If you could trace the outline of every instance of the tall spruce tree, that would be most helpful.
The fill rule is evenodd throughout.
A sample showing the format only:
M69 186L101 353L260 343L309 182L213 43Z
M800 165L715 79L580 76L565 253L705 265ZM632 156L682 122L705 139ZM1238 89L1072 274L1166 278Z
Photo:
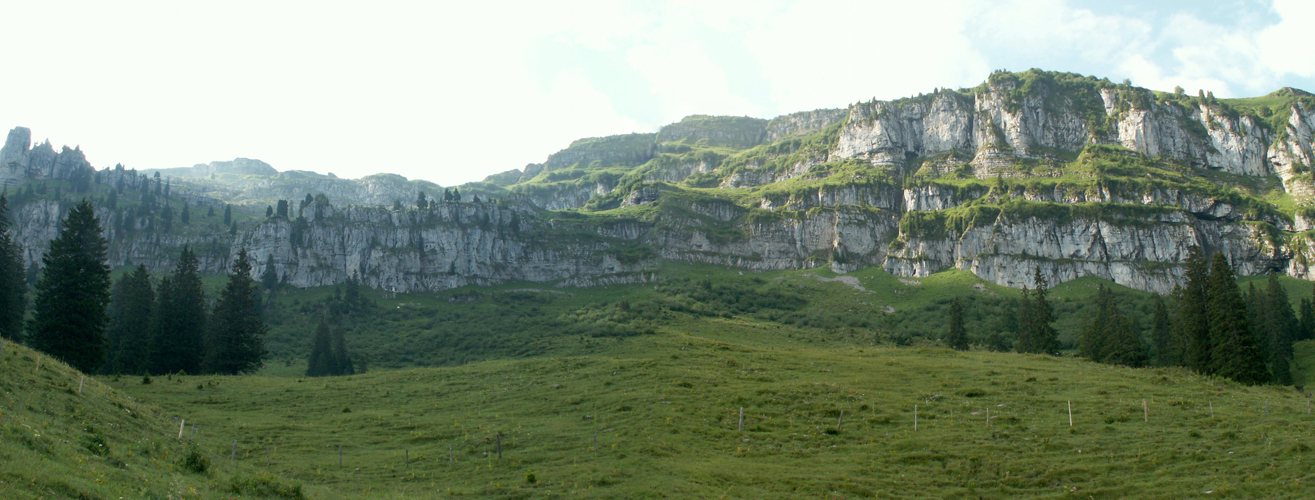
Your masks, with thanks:
M953 349L962 351L968 350L969 345L964 324L964 314L962 305L959 298L955 297L951 303L950 309L949 326L949 330L946 337L946 344Z
M1176 302L1176 323L1178 330L1179 342L1184 348L1183 360L1186 366L1202 373L1210 373L1212 368L1211 355L1212 351L1208 285L1210 278L1210 265L1206 257L1199 247L1191 247L1185 267L1186 284Z
M313 337L310 356L308 362L306 377L319 377L332 375L334 360L331 343L329 328L325 321L321 320L317 326Z
M22 335L23 324L27 303L27 293L26 272L21 249L14 236L11 223L8 217L8 201L5 195L0 195L0 337L11 339L19 339Z
M28 325L30 345L55 357L84 372L91 372L100 367L105 358L104 333L106 322L106 308L109 301L110 271L105 262L107 245L91 204L85 199L72 208L64 220L58 236L51 242L49 250L43 257L44 272L37 283L33 316Z
M1152 334L1156 364L1160 366L1175 366L1181 364L1178 354L1173 347L1173 331L1167 305L1163 297L1156 295L1153 300Z
M152 347L152 372L157 373L177 373L200 374L206 351L206 319L204 286L198 273L199 267L198 259L188 245L183 247L172 274L161 281L158 293L156 319L154 327Z
M1222 253L1216 253L1211 263L1207 288L1210 334L1210 364L1207 372L1249 384L1265 383L1269 378L1265 365L1264 350L1248 327L1247 308L1236 281L1231 267Z
M139 265L132 273L126 274L115 283L107 311L109 319L106 332L107 360L102 371L111 374L129 374L136 375L148 373L151 360L150 353L155 305L155 296L149 272L144 265Z
M1097 288L1096 310L1087 320L1081 332L1079 343L1079 355L1098 362L1105 361L1106 345L1109 335L1109 328L1113 306L1111 292L1101 283Z
M1053 325L1054 320L1052 308L1048 302L1048 283L1037 265L1034 270L1034 282L1036 287L1032 294L1034 298L1034 304L1032 308L1033 317L1031 323L1032 332L1031 334L1032 350L1027 352L1057 355L1059 350L1058 334Z
M350 355L347 350L345 343L345 338L342 328L337 328L333 330L332 343L333 369L333 375L353 375L355 371Z
M1300 302L1299 323L1298 336L1293 340L1297 341L1310 340L1315 336L1315 303L1309 298L1302 298Z
M1276 274L1271 271L1262 299L1267 316L1266 321L1267 330L1262 338L1268 341L1268 359L1273 382L1283 385L1289 385L1293 383L1290 366L1293 356L1293 342L1299 335L1299 321L1291 306L1288 295L1279 282Z
M237 374L250 372L261 368L266 352L263 341L267 329L259 314L259 294L257 286L251 276L252 268L250 257L244 247L232 265L228 283L221 294L213 312L208 330L205 368L210 373Z
M1033 337L1034 324L1035 320L1034 304L1031 293L1025 284L1020 293L1020 297L1018 300L1018 306L1017 339L1014 347L1016 351L1021 353L1034 352L1035 341Z
M261 283L266 290L273 290L279 283L279 278L275 266L272 252L267 258L264 266L264 270L261 276Z
M232 212L231 205L226 204L224 208L223 217L223 225L229 225L233 223L232 216Z

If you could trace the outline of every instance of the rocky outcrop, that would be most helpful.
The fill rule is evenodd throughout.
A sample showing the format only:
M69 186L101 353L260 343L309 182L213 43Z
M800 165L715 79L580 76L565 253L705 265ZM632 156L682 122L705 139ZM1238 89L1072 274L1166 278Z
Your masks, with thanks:
M986 280L1011 287L1034 286L1032 272L1038 265L1049 282L1054 284L1086 276L1096 276L1138 289L1167 293L1181 281L1183 264L1191 247L1197 246L1212 252L1223 252L1240 276L1262 274L1272 269L1284 271L1291 256L1290 249L1273 243L1262 229L1253 225L1203 220L1178 211L1164 211L1158 215L1133 217L1112 220L1084 217L1061 220L1003 214L991 221L968 228L961 233L924 235L914 231L903 233L884 264L886 270L895 275L921 277L949 268L969 270Z
M147 176L159 171L162 176L169 177L196 178L210 178L221 175L231 175L240 176L244 175L273 176L278 175L278 170L266 163L257 159L237 158L231 161L213 161L207 164L197 164L191 167L147 170L143 171Z
M57 154L49 141L33 146L31 142L31 131L25 127L16 127L8 133L4 146L0 148L0 183L3 187L20 186L34 180L49 179L67 181L84 186L92 180L94 170L79 147L69 149L66 145Z
M792 137L803 136L817 132L843 120L849 115L849 111L845 109L820 109L818 110L794 113L773 118L767 123L763 143L774 143Z
M718 146L745 149L761 144L766 135L768 121L759 118L697 115L690 115L675 123L664 126L659 130L656 139L660 143L684 141L704 144L708 146Z
M551 171L576 165L587 167L596 162L607 166L616 165L636 166L642 164L652 158L656 151L655 134L627 134L607 137L581 139L573 142L569 147L549 156L541 171ZM531 173L531 169L528 165L523 179L528 180L536 176L538 172Z

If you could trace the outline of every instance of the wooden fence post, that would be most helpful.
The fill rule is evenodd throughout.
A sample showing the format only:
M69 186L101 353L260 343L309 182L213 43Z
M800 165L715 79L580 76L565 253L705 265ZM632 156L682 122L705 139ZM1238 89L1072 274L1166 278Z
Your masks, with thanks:
M339 445L338 449L339 467L341 468L343 465L343 454L342 449L343 449L342 445Z
M409 470L409 449L407 449L403 452L405 453L404 458L404 470L410 471Z
M1214 418L1213 405L1211 400L1209 403L1210 410L1210 414L1212 419Z
M450 442L449 445L449 464L450 466L454 465L454 457L453 446Z
M744 411L743 407L740 407L739 414L739 421L737 430L738 432L742 432L743 424L743 419Z
M40 367L41 363L41 357L37 355L36 360L36 366L34 371L34 375L38 374L39 372Z
M237 440L234 440L232 446L232 452L230 458L231 462L235 461L236 450Z
M990 417L990 411L988 407L986 410L986 419L987 427L989 430L990 426L990 422L991 418Z
M500 432L496 434L497 448L497 458L500 460L502 457L502 448L501 443Z
M1149 422L1149 415L1147 399L1143 398L1144 420L1145 422Z
M181 440L182 439L185 427L185 419L180 419L180 426L178 435L178 439Z
M593 450L594 452L598 451L598 441L597 437L598 433L595 429L593 436Z
M1072 427L1073 425L1073 421L1071 405L1071 400L1069 400L1068 403L1068 412L1069 426Z
M80 381L79 383L78 394L81 395L83 391L84 382L85 380L85 375L80 375Z
M844 414L844 410L842 409L839 416L837 426L837 431L839 431L842 425L843 421Z
M918 405L915 404L914 411L914 422L913 429L916 433L918 426Z

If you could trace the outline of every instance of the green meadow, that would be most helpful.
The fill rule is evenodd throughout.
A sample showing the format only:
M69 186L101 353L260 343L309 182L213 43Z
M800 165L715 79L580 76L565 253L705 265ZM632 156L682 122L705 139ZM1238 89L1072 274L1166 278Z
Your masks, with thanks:
M367 360L368 372L348 377L304 378L304 355L320 304L334 289L276 291L269 303L271 360L257 376L90 377L78 395L79 374L48 359L37 372L36 353L9 343L0 359L0 497L7 498L802 498L1182 498L1304 498L1315 475L1315 421L1308 396L1285 386L1245 386L1175 368L1122 368L1062 357L944 349L938 343L949 299L964 297L971 339L978 341L1000 323L1000 310L1013 292L955 270L912 281L871 269L840 277L822 270L754 274L683 265L664 268L659 283L578 289L516 284L409 295L366 292L374 308L341 324L354 355ZM1086 278L1055 287L1052 296L1064 337L1080 326L1098 280ZM1149 315L1148 294L1118 287L1114 295L1131 315ZM1297 375L1307 381L1315 344L1298 344ZM1311 285L1284 280L1296 300Z

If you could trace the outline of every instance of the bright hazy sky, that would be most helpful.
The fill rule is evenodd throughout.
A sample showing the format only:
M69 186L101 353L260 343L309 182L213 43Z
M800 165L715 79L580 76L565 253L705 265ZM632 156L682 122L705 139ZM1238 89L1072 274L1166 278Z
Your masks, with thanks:
M0 42L8 55L0 85L0 127L28 126L36 139L81 146L97 168L120 163L135 169L175 167L238 157L259 158L282 170L314 170L352 178L386 171L450 186L540 161L580 137L652 131L689 113L769 117L794 111L843 106L861 100L898 98L941 87L969 87L982 82L992 69L1024 70L1031 67L1091 74L1157 89L1211 89L1219 97L1260 95L1286 85L1315 91L1315 44L1308 35L1315 24L1315 2L1304 0L1142 1L1118 0L717 1L713 0L536 2L377 1L79 2L4 0Z

